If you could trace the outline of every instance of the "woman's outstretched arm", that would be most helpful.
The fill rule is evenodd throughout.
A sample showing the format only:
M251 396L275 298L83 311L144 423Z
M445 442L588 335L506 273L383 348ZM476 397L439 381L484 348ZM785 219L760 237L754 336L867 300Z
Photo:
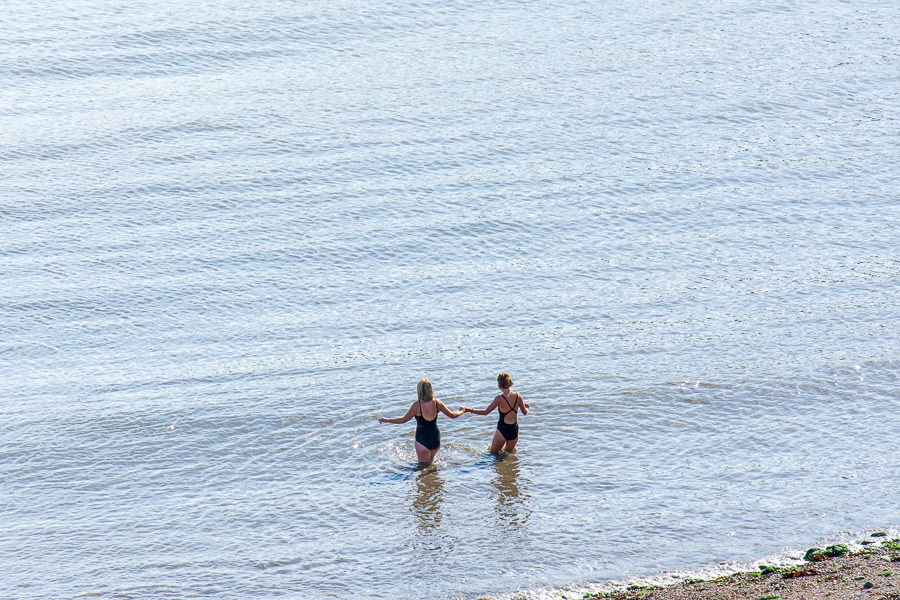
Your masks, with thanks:
M466 411L460 410L455 412L448 409L441 400L436 399L437 405L439 410L449 417L454 419L462 415Z
M413 403L405 415L401 417L391 418L382 417L378 419L378 422L384 424L384 423L399 424L405 423L412 419L415 413L416 403Z
M493 411L499 404L499 400L496 396L492 401L487 408L483 409L474 409L466 407L461 407L461 411L475 414L480 415L486 415Z
M518 394L519 398L519 403L522 407L522 411L523 415L527 415L529 411L530 407L530 405L526 403L525 403L524 399L521 394Z

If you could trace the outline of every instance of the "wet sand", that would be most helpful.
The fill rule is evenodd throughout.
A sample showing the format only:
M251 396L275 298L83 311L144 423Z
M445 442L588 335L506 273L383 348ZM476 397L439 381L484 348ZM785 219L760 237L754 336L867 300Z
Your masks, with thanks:
M857 599L884 600L900 600L900 540L874 537L865 541L864 549L858 552L842 554L847 547L831 546L818 552L807 552L807 562L786 567L761 566L759 571L738 573L709 580L689 579L667 586L631 586L624 590L584 595L584 599L635 600L847 600Z

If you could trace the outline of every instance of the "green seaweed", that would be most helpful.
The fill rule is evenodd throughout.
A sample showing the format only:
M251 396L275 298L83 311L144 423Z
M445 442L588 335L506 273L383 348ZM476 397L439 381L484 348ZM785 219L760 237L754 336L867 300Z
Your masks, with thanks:
M763 596L757 599L759 600L775 600L781 597L780 596L779 594L775 593L776 594L771 594Z
M822 555L825 553L825 549L815 547L807 550L804 556L804 560L810 561L814 559L816 555Z
M838 557L843 556L849 553L849 549L846 545L842 544L829 545L831 546L826 547L824 554L830 557Z
M705 580L701 578L689 578L684 580L685 583L689 585L700 583L703 583Z
M887 533L883 531L877 531L879 532L874 532L870 534L870 537L886 537Z

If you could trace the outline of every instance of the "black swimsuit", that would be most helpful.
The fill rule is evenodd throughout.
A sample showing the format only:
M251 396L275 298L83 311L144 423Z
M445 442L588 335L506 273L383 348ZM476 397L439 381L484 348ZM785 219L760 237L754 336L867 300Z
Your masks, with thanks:
M420 412L422 415L415 415L417 425L416 429L415 440L429 450L437 450L440 446L440 433L436 423L437 419L437 414L433 420L428 420L424 418L422 408L422 404L420 400Z
M497 426L497 430L499 431L506 441L511 441L518 438L518 423L509 424L504 421L505 416L511 412L515 412L516 407L518 400L517 396L514 403L510 404L507 397L503 396L510 408L508 412L503 412L498 404L498 411L500 415Z

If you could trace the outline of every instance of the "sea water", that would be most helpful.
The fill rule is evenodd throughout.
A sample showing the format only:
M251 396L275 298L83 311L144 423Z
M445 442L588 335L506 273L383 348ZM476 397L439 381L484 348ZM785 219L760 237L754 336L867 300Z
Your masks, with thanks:
M0 31L0 598L145 598L452 599L489 595L557 596L565 589L788 552L824 538L899 525L900 346L900 13L895 2L516 2L512 1L288 2L12 2L3 4ZM496 458L486 453L497 415L438 419L444 442L433 467L417 469L412 425L378 425L380 416L402 416L415 399L416 381L427 376L448 406L486 407L506 369L532 410L520 419L519 452Z

